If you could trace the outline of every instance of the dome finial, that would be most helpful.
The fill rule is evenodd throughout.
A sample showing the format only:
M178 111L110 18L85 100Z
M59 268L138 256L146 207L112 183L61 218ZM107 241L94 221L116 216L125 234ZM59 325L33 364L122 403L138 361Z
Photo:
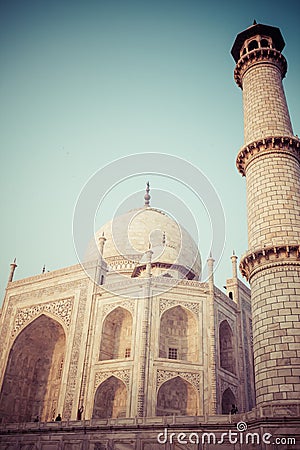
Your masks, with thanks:
M150 200L151 196L149 195L150 189L150 185L149 180L146 184L147 188L146 186L146 194L144 195L145 205L147 207L151 206L150 205Z

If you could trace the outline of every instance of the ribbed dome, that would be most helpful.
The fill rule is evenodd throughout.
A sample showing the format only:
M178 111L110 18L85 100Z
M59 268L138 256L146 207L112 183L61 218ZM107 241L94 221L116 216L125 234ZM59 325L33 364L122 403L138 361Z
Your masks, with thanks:
M175 270L183 277L191 279L200 277L201 271L201 261L199 252L195 243L189 233L172 218L165 213L158 209L150 207L143 207L143 208L132 210L116 218L102 226L96 234L96 241L99 242L99 238L104 235L105 241L103 256L110 267L110 271L117 271L132 276L138 276L142 274L145 263L145 253L149 248L149 244L153 253L152 258L153 269L158 268L166 270L170 273Z

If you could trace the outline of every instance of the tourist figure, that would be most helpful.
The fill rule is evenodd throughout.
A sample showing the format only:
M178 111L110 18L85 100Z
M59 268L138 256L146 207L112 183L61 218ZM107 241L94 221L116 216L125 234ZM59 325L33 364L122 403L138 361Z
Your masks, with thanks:
M237 414L238 413L238 409L236 405L234 404L232 404L231 412L232 416L233 414Z
M78 410L77 415L77 420L81 420L82 418L83 409L84 409L82 405Z
M62 419L60 414L58 414L55 420L56 421L61 421Z

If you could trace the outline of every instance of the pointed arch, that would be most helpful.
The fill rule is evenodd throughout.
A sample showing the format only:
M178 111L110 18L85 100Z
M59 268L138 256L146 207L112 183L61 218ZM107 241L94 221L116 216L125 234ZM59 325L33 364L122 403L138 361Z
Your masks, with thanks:
M0 396L0 414L6 422L23 422L30 421L38 415L42 421L52 420L56 412L59 395L66 344L66 339L64 329L57 321L42 314L26 326L17 336L10 351Z
M159 353L160 358L176 359L184 361L197 362L198 360L199 349L198 344L198 328L195 316L188 310L179 305L166 310L162 315L160 322Z
M248 45L248 50L249 52L253 50L258 48L259 47L258 42L256 39L254 39L250 41Z
M92 418L111 418L124 417L126 416L127 396L127 389L124 383L118 378L112 376L108 378L108 379L101 383L96 392L94 400L94 404Z
M126 309L122 307L117 307L107 315L103 323L101 338L99 360L105 360L126 358L131 356L132 334L132 314Z
M58 315L54 314L50 311L46 310L48 311L42 311L32 317L29 318L24 322L22 324L15 332L16 333L12 336L16 339L22 332L25 328L42 316L49 317L47 318L51 319L59 324L63 328L65 335L67 335L68 329L65 322Z
M233 332L230 326L227 321L228 320L224 320L220 323L219 330L219 338L220 360L220 367L232 373L236 374L235 346L234 337Z
M186 415L190 416L197 415L197 393L193 385L179 376L176 377L171 379L162 384L158 391L156 412L156 416L179 415L183 416Z
M236 399L234 394L230 388L229 387L223 392L222 399L222 414L229 414L231 410L233 405L236 405Z

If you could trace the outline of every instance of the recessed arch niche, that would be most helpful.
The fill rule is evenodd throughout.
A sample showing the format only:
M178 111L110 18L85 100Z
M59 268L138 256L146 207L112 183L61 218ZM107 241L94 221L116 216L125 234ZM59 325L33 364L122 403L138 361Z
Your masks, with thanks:
M94 402L94 406L93 411L92 418L110 418L125 417L126 415L127 393L127 389L124 383L119 379L111 375L108 379L101 383L96 392Z
M234 394L230 388L228 388L223 392L222 399L222 414L229 414L231 410L233 405L236 405L236 399Z
M129 357L131 354L132 328L132 314L126 309L121 307L117 307L107 315L103 323L101 338L100 351L99 359L104 360L119 359Z
M176 359L184 361L194 362L198 362L198 343L199 339L197 322L193 313L179 305L166 310L162 315L160 322L159 353L159 357L163 358Z
M57 407L59 396L66 345L66 339L63 327L54 319L42 314L24 328L16 338L10 351L0 395L0 412L3 422L26 422L31 421L37 416L43 421L53 420L58 412Z
M233 332L227 320L223 320L220 324L219 329L219 338L220 360L220 367L230 372L235 374L236 372L235 346Z
M178 376L163 383L158 392L157 397L156 415L159 416L178 415L183 416L187 415L190 416L197 415L197 392L192 384Z

